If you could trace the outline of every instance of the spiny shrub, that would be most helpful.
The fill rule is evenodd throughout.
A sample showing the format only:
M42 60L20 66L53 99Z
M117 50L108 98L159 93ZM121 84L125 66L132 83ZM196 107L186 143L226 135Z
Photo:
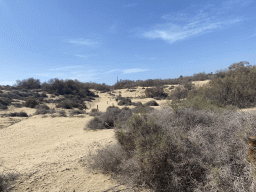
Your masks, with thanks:
M14 117L28 117L28 114L26 112L22 111L20 112L18 112L10 113L9 116Z
M105 172L115 176L125 183L129 181L134 185L147 187L155 191L186 191L190 192L195 191L211 192L216 191L255 191L256 177L254 165L249 163L247 138L255 133L256 129L256 114L241 113L225 110L221 114L200 110L195 110L187 108L181 109L175 113L168 108L164 108L147 114L139 115L134 115L122 124L121 128L115 131L115 136L119 143L115 146L111 146L111 149L101 149L98 153L86 159L90 162L88 165L96 169L101 169ZM111 160L113 157L114 165Z
M38 105L38 103L35 98L31 97L27 100L26 101L24 105L26 106L24 107L35 108L36 105Z
M144 104L144 106L159 106L159 105L155 100L151 100L153 101L150 101Z

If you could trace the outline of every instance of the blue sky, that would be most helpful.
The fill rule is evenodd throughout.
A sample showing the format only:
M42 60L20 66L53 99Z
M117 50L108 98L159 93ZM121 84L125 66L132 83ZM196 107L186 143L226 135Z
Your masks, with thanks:
M0 85L13 85L16 81L32 77L44 82L52 78L67 79L76 79L82 82L89 82L104 83L111 85L115 83L117 78L135 80L178 78L181 75L185 76L200 72L213 73L217 70L224 69L236 62L247 61L252 65L256 65L256 2L252 0L193 0L182 0L176 1L164 0L37 0L0 0Z

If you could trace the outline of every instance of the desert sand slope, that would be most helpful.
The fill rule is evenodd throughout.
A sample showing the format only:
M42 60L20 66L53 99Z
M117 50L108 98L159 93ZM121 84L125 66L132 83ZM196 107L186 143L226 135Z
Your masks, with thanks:
M94 173L86 171L84 167L79 163L79 159L85 155L89 149L94 150L114 141L114 130L87 131L83 130L84 126L92 117L88 116L81 118L58 117L54 118L41 118L41 116L33 116L0 131L0 141L1 161L0 172L17 172L22 174L18 181L13 184L13 191L62 191L79 191L83 192L90 191L103 191L109 189L118 185L116 181L111 180L109 176ZM119 186L118 189L125 188L125 186Z

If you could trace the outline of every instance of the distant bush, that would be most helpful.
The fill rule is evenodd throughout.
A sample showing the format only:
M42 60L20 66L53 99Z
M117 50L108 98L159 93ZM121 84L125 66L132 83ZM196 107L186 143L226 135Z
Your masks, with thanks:
M10 105L12 100L8 98L2 97L0 97L0 109L6 109L9 107L6 107Z
M42 89L47 92L51 94L53 94L57 96L62 95L69 95L69 94L74 96L75 95L82 97L80 98L85 98L90 96L92 97L96 97L96 95L87 88L84 83L82 83L76 80L66 80L66 81L55 78L48 81L48 83L46 83L46 82L42 84Z
M81 110L72 110L71 112L70 110L69 116L71 116L71 117L75 115L81 114L85 114L85 111Z
M138 106L130 110L132 110L132 113L148 113L154 111L154 108L147 106L141 105L143 106Z
M88 108L86 106L82 101L76 100L72 99L74 100L67 99L56 105L57 108L71 109L75 108L84 109Z
M140 102L134 102L133 105L136 106L142 106L142 103Z
M132 105L131 99L127 98L128 97L124 98L122 97L118 103L118 105L122 106L123 105Z
M58 111L59 115L59 116L63 117L67 117L65 110L60 110L62 111Z
M34 108L36 108L36 112L35 113L36 115L40 114L44 114L51 113L51 114L55 112L55 110L54 109L50 109L46 104L40 104L42 105L38 105Z
M188 95L189 98L200 96L211 100L219 105L224 106L232 105L239 108L252 107L256 105L256 67L249 65L249 62L238 62L240 63L235 63L228 67L230 68L221 74L223 75L217 75L210 81L208 85L203 86L196 90L192 90Z
M151 100L153 101L150 101L144 104L144 106L159 106L159 105L155 100Z
M118 108L118 107L111 106L107 108L106 112L102 113L99 113L99 116L96 117L90 121L89 122L87 126L90 129L96 130L97 129L110 129L115 127L116 126L120 126L120 123L122 123L126 121L132 114L131 109L127 108L129 107L125 107L122 109Z
M28 117L28 114L26 112L22 111L20 112L18 112L10 113L9 116L14 117Z
M218 191L255 191L255 171L252 165L248 161L248 150L247 137L256 132L256 115L247 113L237 113L230 111L224 111L220 114L207 111L184 108L179 110L175 114L168 107L148 114L138 115L134 115L115 132L115 136L119 144L108 146L103 149L98 150L95 154L86 156L86 161L89 168L100 170L104 173L108 173L119 179L120 182L133 184L133 186L146 187L155 191L207 191L211 192Z
M167 98L170 99L183 99L187 97L189 90L184 88L180 86L177 86L171 93L169 97Z
M94 108L90 110L92 111L88 114L91 116L99 116L101 114L98 109Z
M145 88L145 93L146 97L152 98L154 97L165 98L169 95L167 94L166 94L162 88L147 88L146 90Z
M19 103L13 103L13 106L17 108L22 108L23 106L23 104Z
M15 87L19 89L37 89L41 88L41 84L39 79L29 78L30 79L21 80L23 81L17 80L16 83Z
M26 101L24 105L26 106L24 107L35 108L35 106L39 104L36 100L36 99L32 97L27 100Z

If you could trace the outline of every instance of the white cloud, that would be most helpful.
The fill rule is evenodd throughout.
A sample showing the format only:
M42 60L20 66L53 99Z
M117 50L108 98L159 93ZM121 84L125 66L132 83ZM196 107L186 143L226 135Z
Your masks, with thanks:
M135 73L148 71L148 69L147 69L133 68L131 69L127 69L123 70L123 72L124 74Z
M72 39L68 41L69 43L79 45L94 46L100 45L99 44L99 42L90 40L91 39Z
M87 55L75 54L76 57L84 58L88 58L90 56Z
M203 13L199 13L195 18L187 18L183 17L183 18L178 17L173 20L176 20L178 24L170 22L168 22L164 25L157 25L153 26L151 30L149 31L144 32L142 36L147 38L150 39L161 39L170 43L172 43L176 41L186 39L192 36L199 35L200 35L211 32L215 29L220 29L242 21L242 19L241 18L229 19L220 19L222 20L215 19L215 20L208 16L207 18L206 14L203 14ZM167 16L163 16L167 18L168 18L168 14Z
M53 69L48 69L51 71L66 71L71 69L80 68L84 66L64 66L66 67L62 67Z

